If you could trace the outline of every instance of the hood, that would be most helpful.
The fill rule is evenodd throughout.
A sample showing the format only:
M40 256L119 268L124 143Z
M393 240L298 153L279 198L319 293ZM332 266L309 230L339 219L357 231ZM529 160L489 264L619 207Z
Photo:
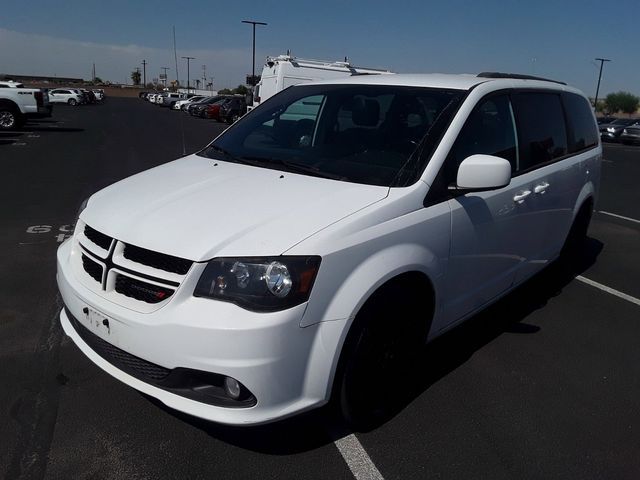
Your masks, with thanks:
M127 178L100 191L91 197L80 218L95 229L127 243L163 253L196 261L205 261L217 256L257 256L280 255L297 243L335 222L386 197L389 189L385 187L357 184L226 162L192 155Z

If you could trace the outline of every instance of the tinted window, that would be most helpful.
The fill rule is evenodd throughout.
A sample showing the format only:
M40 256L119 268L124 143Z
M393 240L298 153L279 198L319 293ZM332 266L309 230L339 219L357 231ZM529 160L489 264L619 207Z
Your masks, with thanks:
M559 94L549 93L521 93L513 95L512 99L516 118L519 138L519 171L526 170L567 154L567 134L565 125L564 114Z
M563 96L564 104L570 131L569 140L569 153L578 152L587 148L592 147L598 144L598 130L594 122L591 107L586 99L582 96L571 93L565 93Z
M427 159L416 153L419 145L434 125L449 122L451 111L447 108L447 115L441 114L446 107L457 102L464 92L423 88L365 85L310 85L291 87L272 97L220 137L199 155L225 159L219 152L226 152L227 160L246 161L269 168L289 168L294 171L303 169L311 175L324 176L360 183L389 186L405 175L413 182L421 172ZM426 137L424 151L431 151L426 144L439 139Z
M501 95L484 100L476 107L467 120L452 148L445 164L446 171L445 175L447 184L455 183L458 166L466 158L475 154L484 154L497 156L509 160L512 165L512 171L516 171L518 164L514 123L508 95Z

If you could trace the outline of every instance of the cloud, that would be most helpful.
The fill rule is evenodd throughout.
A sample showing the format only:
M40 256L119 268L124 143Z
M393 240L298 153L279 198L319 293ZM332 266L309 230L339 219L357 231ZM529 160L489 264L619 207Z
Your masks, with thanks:
M169 67L168 75L170 79L175 79L175 64L173 48L162 49L139 45L118 45L76 41L68 39L14 31L0 28L0 73L22 75L58 76L91 78L92 66L95 61L97 77L114 82L130 82L131 71L138 67L142 68L141 61L147 60L147 81L157 78L163 67ZM191 61L190 76L192 81L203 76L202 65L206 65L206 75L209 81L213 75L215 88L233 87L245 82L251 51L243 49L201 49L182 52L178 49L178 64L180 81L184 84L187 76L186 61L179 57L188 55L197 58Z

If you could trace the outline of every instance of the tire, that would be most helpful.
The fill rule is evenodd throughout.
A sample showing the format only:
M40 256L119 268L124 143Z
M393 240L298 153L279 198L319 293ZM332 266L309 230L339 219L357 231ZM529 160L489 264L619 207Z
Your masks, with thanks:
M235 123L239 118L239 114L235 113L233 114L232 114L228 117L227 118L227 123L231 125Z
M386 287L377 300L369 301L358 314L345 342L334 383L332 402L343 420L355 431L368 431L377 427L389 419L405 405L413 393L417 378L410 378L410 373L415 372L415 364L425 342L428 326L412 319L416 311L425 311L425 305L417 295L414 301L408 300L406 291L400 283Z
M175 103L177 102L171 102L170 107L169 105L170 109L174 109Z
M21 125L21 115L17 112L15 108L10 107L6 106L0 106L0 130L9 130L17 128Z
M67 103L68 103L68 105L72 106L76 106L78 103L75 99L71 98L72 99L69 99Z

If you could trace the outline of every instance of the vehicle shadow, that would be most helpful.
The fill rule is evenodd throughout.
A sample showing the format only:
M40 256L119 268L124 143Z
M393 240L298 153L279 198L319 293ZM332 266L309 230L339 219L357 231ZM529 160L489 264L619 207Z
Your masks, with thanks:
M504 333L536 334L541 328L524 322L530 314L543 307L556 296L576 277L593 265L603 248L603 244L596 239L588 238L579 251L558 260L496 303L427 345L417 360L417 364L411 370L411 378L394 378L394 385L414 385L411 389L398 396L398 401L388 416L370 429L375 429L393 418L436 382L463 364L477 351ZM218 439L236 446L261 453L276 455L286 455L300 453L321 447L353 432L338 417L329 406L269 425L254 427L230 427L209 422L176 411L147 396L154 403L174 416ZM416 376L415 372L422 372L422 376Z

